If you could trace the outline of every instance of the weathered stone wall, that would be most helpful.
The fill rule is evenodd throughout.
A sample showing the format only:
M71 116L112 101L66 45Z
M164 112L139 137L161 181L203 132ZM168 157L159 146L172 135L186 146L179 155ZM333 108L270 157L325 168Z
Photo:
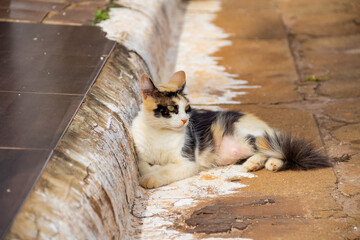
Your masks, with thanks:
M132 208L136 197L142 197L142 188L138 187L136 157L129 128L132 120L138 111L141 98L139 92L138 80L143 72L148 72L159 82L167 70L160 70L168 67L166 54L171 35L172 24L177 24L175 11L181 11L182 1L178 0L168 1L118 1L124 7L116 10L126 13L128 24L144 21L146 32L133 31L129 28L120 28L122 39L115 39L120 43L115 48L98 78L87 94L84 101L66 132L57 146L49 162L34 189L20 212L5 239L132 239L138 230L139 219L132 215ZM154 4L145 12L146 2ZM130 12L136 16L133 22Z

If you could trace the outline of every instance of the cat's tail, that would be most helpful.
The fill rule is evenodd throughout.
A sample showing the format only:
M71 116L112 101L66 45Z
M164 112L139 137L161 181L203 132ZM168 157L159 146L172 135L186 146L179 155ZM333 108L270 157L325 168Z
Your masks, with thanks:
M321 153L319 150L317 150L313 144L303 139L295 138L288 134L279 131L275 131L272 135L267 133L264 136L257 139L256 144L259 151L269 157L280 159L284 162L283 166L279 170L291 169L296 170L306 170L316 168L323 168L332 166L330 158Z

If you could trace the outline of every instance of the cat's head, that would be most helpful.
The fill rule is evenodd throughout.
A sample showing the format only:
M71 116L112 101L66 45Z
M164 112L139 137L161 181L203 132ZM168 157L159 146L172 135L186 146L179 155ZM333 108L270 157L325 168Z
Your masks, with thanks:
M175 72L167 84L163 84L156 87L151 79L147 74L143 74L141 78L141 92L143 103L142 109L146 115L148 123L157 128L176 130L182 130L189 124L189 115L191 108L188 100L183 92L186 83L185 74L183 71Z

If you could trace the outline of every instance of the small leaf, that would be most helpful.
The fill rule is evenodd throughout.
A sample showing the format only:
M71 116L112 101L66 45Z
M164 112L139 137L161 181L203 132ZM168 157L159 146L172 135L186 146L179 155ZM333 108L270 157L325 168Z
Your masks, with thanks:
M118 8L123 7L123 6L114 2L116 0L110 0L110 2L106 5L105 9L100 9L96 10L92 26L96 26L96 24L102 22L100 21L106 20L110 18L108 13L111 7L112 8Z
M314 76L313 76L308 78L305 80L310 81L315 81L315 82L319 80Z
M107 11L102 9L97 9L99 10L96 10L94 19L93 23L94 21L94 24L101 22L101 21L109 19L109 16Z
M306 79L308 81L315 81L313 82L326 81L330 79L327 77L321 79L317 78L314 74L313 76Z

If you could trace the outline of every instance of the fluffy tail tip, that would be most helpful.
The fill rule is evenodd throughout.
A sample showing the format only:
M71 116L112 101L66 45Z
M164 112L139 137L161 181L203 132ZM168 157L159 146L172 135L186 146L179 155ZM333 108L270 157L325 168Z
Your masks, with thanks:
M273 150L280 152L283 157L284 165L283 170L287 169L300 170L305 170L317 168L324 168L332 166L332 160L327 156L323 154L310 142L303 139L297 138L292 137L290 134L286 134L281 132L276 132L272 136L267 134L265 137Z

